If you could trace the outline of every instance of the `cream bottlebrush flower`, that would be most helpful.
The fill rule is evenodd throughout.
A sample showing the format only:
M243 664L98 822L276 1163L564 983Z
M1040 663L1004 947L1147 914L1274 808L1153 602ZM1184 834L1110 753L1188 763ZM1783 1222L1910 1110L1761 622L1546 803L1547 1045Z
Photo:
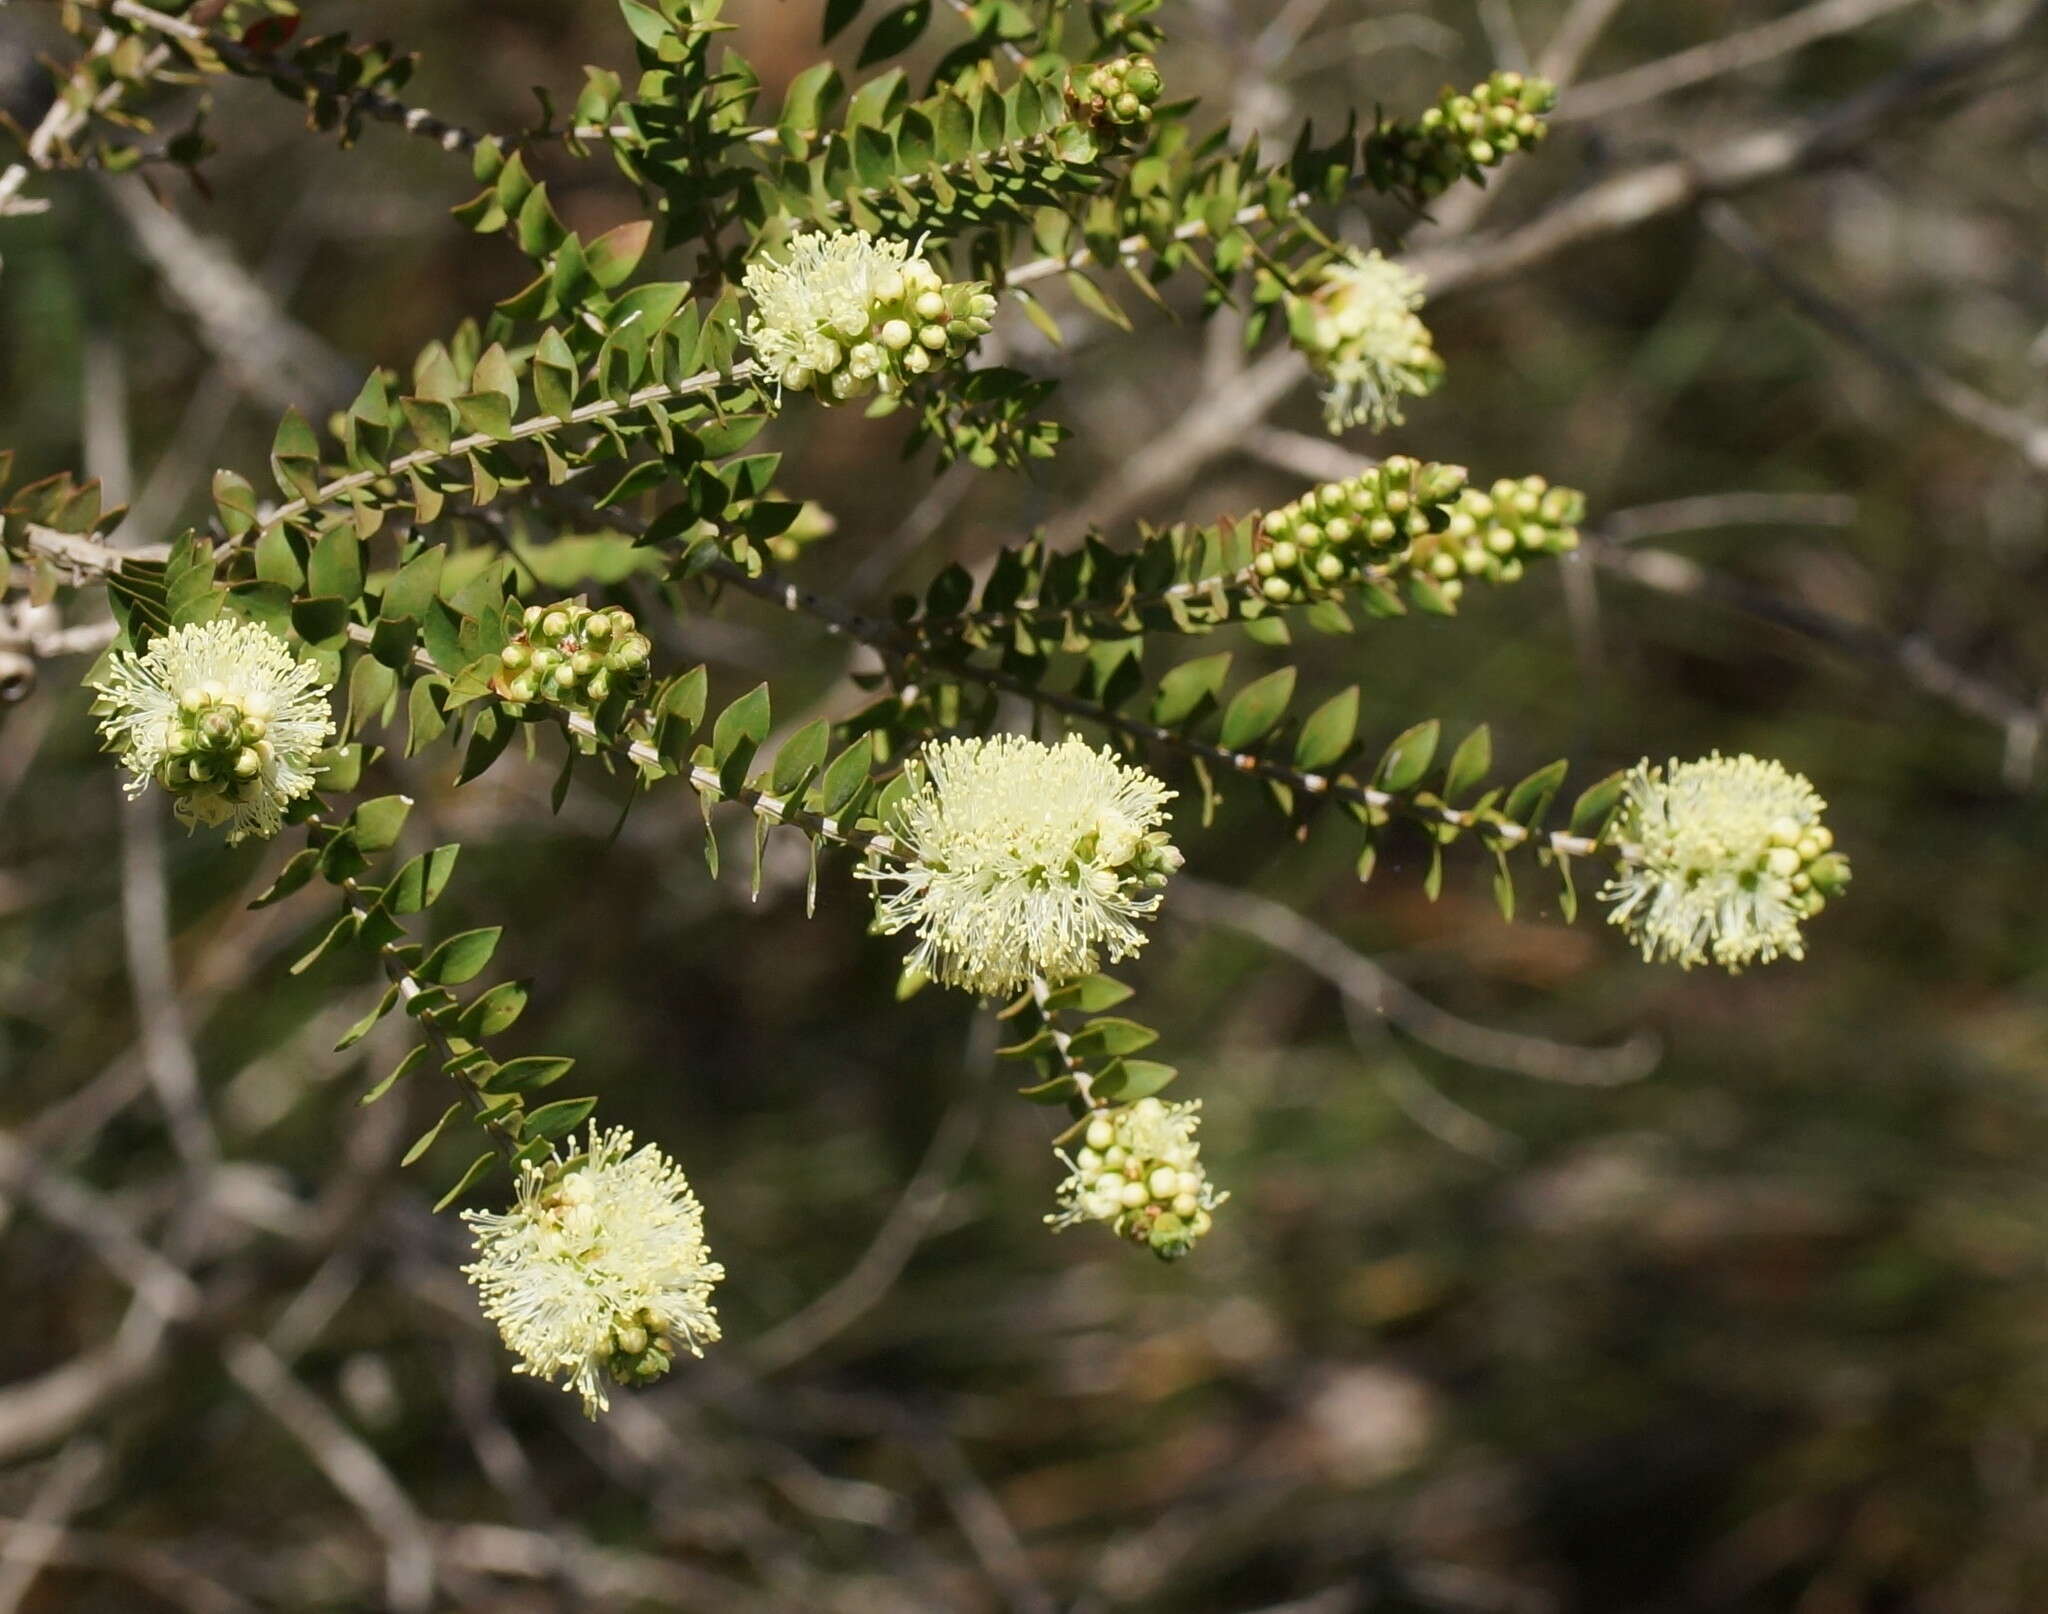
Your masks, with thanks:
M334 734L328 687L315 664L297 659L288 643L254 622L224 616L206 624L177 626L153 639L144 653L117 652L95 688L103 738L130 770L129 795L139 794L153 779L173 795L176 815L189 826L228 824L228 842L277 833L287 804L312 790L314 757Z
M887 934L913 928L919 939L912 966L942 983L989 996L1015 991L1037 978L1056 983L1093 973L1105 953L1113 960L1135 953L1146 939L1136 921L1156 910L1165 880L1183 861L1162 827L1165 805L1174 796L1157 778L1072 734L1056 746L1013 734L934 741L919 754L923 782L898 808L890 828L903 847L901 868L873 862L862 877L895 887L877 892L878 927Z
M1087 1121L1082 1146L1071 1156L1059 1154L1071 1173L1056 1191L1060 1208L1045 1219L1056 1231L1088 1221L1106 1223L1121 1236L1146 1245L1166 1260L1185 1256L1212 1225L1212 1210L1229 1198L1208 1184L1194 1135L1200 1120L1200 1101L1170 1103L1148 1096L1128 1106L1099 1112Z
M997 305L983 282L949 283L904 240L874 238L864 231L803 233L791 238L784 261L755 260L746 271L742 285L755 306L744 335L767 373L783 388L815 391L827 401L848 399L876 390L896 394L914 377L957 355L989 329Z
M1800 926L1848 885L1849 862L1833 849L1833 835L1819 820L1825 804L1807 780L1772 760L1716 756L1659 768L1644 762L1628 775L1615 833L1625 859L1598 895L1612 906L1608 919L1626 930L1650 962L1665 958L1687 968L1710 960L1735 971L1752 962L1805 956Z
M605 1379L624 1385L651 1382L666 1372L680 1348L701 1356L703 1345L721 1337L709 1294L725 1273L707 1254L700 1205L682 1172L653 1144L633 1152L633 1134L621 1128L600 1133L593 1124L583 1153L521 1167L515 1205L504 1213L463 1212L474 1233L477 1260L463 1269L479 1290L483 1309L519 1360L516 1371L556 1381L580 1396L588 1417L609 1406Z
M1378 253L1351 250L1325 268L1314 291L1289 303L1292 340L1325 384L1326 423L1333 433L1362 423L1376 430L1402 421L1401 397L1427 395L1439 385L1445 368L1418 313L1425 299L1423 277Z

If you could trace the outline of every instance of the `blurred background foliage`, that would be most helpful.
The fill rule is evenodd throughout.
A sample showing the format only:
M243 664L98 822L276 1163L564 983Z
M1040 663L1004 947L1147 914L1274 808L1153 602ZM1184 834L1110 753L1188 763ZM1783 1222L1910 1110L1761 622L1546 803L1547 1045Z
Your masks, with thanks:
M1031 480L901 464L902 422L804 408L770 427L791 487L837 519L802 574L865 605L1044 524L1161 522L1272 505L1362 453L1395 449L1584 487L1606 543L1463 606L1305 647L1305 687L1365 686L1368 741L1426 715L1493 724L1505 777L1566 753L1581 784L1638 758L1753 749L1817 780L1858 883L1813 929L1810 961L1734 977L1647 969L1590 912L1568 928L1533 880L1512 927L1492 911L1484 859L1463 848L1433 906L1411 841L1362 887L1334 825L1289 844L1248 790L1203 827L1179 773L1191 886L1128 977L1206 1109L1210 1171L1235 1197L1196 1259L1165 1269L1103 1237L1050 1237L1046 1116L1005 1096L990 1023L954 994L893 1002L899 948L866 935L866 895L829 863L812 920L794 847L751 902L740 846L708 877L696 812L671 793L631 816L590 778L551 816L548 767L506 766L456 795L440 753L398 767L436 836L469 845L441 924L513 923L500 962L539 985L515 1042L578 1054L613 1119L665 1142L708 1204L728 1342L590 1428L560 1392L514 1379L458 1278L462 1229L426 1208L460 1161L397 1172L407 1116L353 1106L394 1045L327 1052L378 989L353 956L287 977L325 905L244 911L279 853L165 840L181 997L227 1162L210 1219L189 1220L128 983L123 897L150 876L156 829L124 816L67 662L0 718L0 1118L14 1146L76 1174L193 1260L232 1266L232 1315L174 1328L64 1446L12 1443L0 1511L19 1520L79 1474L66 1529L24 1609L380 1607L391 1529L425 1534L448 1607L1230 1614L1426 1610L2018 1614L2048 1606L2048 1195L2043 1188L2047 850L2034 754L2048 632L2043 463L1935 405L1924 384L1813 320L1759 262L1818 291L1865 336L2048 426L2048 119L2039 22L2006 57L1835 165L1587 241L1431 306L1449 383L1385 438L1323 442L1308 388L1206 445L1201 420L1243 386L1236 324L1142 318L1125 334L1057 302L1066 348L1006 318L1008 362L1056 376L1073 441ZM464 163L379 126L342 151L260 83L214 83L207 196L167 173L164 204L273 290L260 341L220 353L136 233L139 180L50 182L55 209L0 230L0 434L30 476L83 464L140 499L157 534L197 511L214 465L261 466L281 403L328 409L524 279L522 259L446 216L470 189ZM1270 141L1535 59L1569 12L1611 11L1548 145L1414 239L1512 229L1611 175L1828 111L1984 18L1965 0L1860 6L1867 24L1670 94L1602 108L1615 75L1800 10L1779 1L1192 0L1169 7L1168 83ZM312 19L421 52L409 99L474 127L517 129L586 62L628 68L627 37L601 0L320 1ZM125 1292L64 1229L15 1206L0 1262L0 1380L25 1382L120 1343ZM1540 1078L1446 1058L1258 936L1281 902L1458 1017L1595 1049L1654 1037L1655 1069L1566 1056ZM778 711L851 709L845 650L738 597L662 627L667 649L777 680ZM396 1515L348 1499L238 1383L219 1342L226 1326L262 1332L404 1490ZM809 0L733 0L730 20L771 94L818 54ZM562 218L586 236L637 214L615 172L553 152L542 163ZM7 106L33 122L53 18L25 4L0 17ZM1682 534L1646 505L1767 494ZM1205 448L1147 487L1146 456L1175 441ZM1407 225L1378 202L1346 220L1353 236ZM2000 695L1993 711L1936 687L1955 672Z

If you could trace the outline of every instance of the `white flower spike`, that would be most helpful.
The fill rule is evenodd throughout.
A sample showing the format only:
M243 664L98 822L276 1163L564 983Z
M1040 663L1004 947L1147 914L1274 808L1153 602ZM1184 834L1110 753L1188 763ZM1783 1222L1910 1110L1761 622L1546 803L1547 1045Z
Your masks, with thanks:
M130 772L129 795L139 795L153 780L173 795L176 815L189 826L227 824L229 843L276 835L288 804L313 788L313 759L334 733L328 687L315 664L299 660L286 642L254 622L225 617L201 625L180 625L156 637L143 653L116 652L97 691L102 734Z
M1120 1236L1145 1245L1167 1261L1185 1256L1212 1225L1212 1211L1230 1197L1208 1184L1194 1135L1200 1121L1200 1101L1169 1103L1148 1095L1129 1106L1096 1112L1086 1123L1082 1145L1073 1156L1059 1154L1071 1173L1057 1190L1059 1209L1045 1219L1056 1231L1088 1221L1105 1223Z
M600 1133L593 1124L583 1153L522 1166L514 1207L503 1213L463 1212L473 1232L477 1260L463 1269L479 1291L482 1307L519 1360L516 1371L555 1381L581 1397L587 1417L609 1407L605 1380L625 1385L651 1382L666 1373L679 1349L698 1355L721 1335L709 1294L725 1273L707 1254L701 1206L683 1174L654 1144L632 1151L633 1135L622 1128Z
M1325 384L1326 425L1333 434L1361 423L1376 431L1402 422L1401 397L1427 395L1439 385L1445 368L1418 313L1425 299L1423 277L1375 252L1350 251L1324 269L1315 291L1289 305L1292 339Z
M997 304L982 282L950 283L907 242L852 231L799 233L792 238L782 261L756 260L744 273L743 288L755 306L744 336L771 379L782 388L814 391L828 403L872 393L899 394L911 378L957 356L989 329Z
M1711 961L1736 972L1749 963L1805 956L1801 925L1848 885L1850 867L1819 818L1826 805L1808 781L1774 761L1718 755L1661 768L1643 762L1628 775L1615 833L1625 858L1598 895L1612 905L1608 921L1624 928L1649 961L1671 960L1686 968Z
M1161 888L1183 860L1161 827L1172 792L1151 774L1071 735L1056 746L1013 734L934 741L919 754L923 783L899 806L891 829L905 849L903 867L872 863L862 876L895 889L877 891L877 923L884 933L917 932L912 967L938 981L986 996L1013 992L1040 978L1054 984L1091 974L1104 958L1119 959L1139 951L1146 937L1136 922L1157 909Z

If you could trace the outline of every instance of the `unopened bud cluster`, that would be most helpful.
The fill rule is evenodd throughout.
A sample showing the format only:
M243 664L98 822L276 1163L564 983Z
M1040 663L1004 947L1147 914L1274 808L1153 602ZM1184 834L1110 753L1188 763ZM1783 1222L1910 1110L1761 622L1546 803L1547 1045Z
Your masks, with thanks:
M1251 565L1252 581L1263 598L1277 605L1328 597L1367 572L1399 565L1415 546L1428 541L1445 523L1448 509L1465 488L1465 468L1396 455L1355 476L1319 486L1262 518L1258 547Z
M261 788L260 778L268 748L269 704L259 696L237 694L216 682L181 692L176 723L168 737L158 778L171 794L192 798L211 797L230 803L252 798Z
M1149 1095L1128 1106L1096 1112L1086 1123L1080 1148L1070 1157L1061 1155L1072 1173L1058 1191L1060 1209L1046 1218L1057 1229L1092 1220L1110 1225L1118 1235L1145 1246L1167 1261L1185 1256L1213 1225L1212 1210L1228 1198L1208 1184L1194 1133L1199 1122L1200 1102L1168 1103Z
M830 402L879 393L900 394L910 380L956 358L991 328L997 302L983 282L948 282L905 241L872 238L866 231L796 235L783 262L758 261L745 272L744 285L756 308L744 334L773 382L786 389L809 390Z
M1445 91L1438 103L1413 121L1382 122L1367 138L1364 154L1368 175L1376 189L1409 199L1418 206L1428 203L1461 179L1476 180L1511 153L1537 145L1546 135L1545 115L1556 105L1556 90L1548 80L1500 70L1468 92Z
M629 611L616 607L594 610L579 599L525 607L520 631L501 649L493 689L501 698L516 705L541 700L578 710L602 706L613 694L632 691L647 679L652 646Z
M1123 56L1087 69L1077 67L1070 73L1065 93L1071 117L1099 133L1132 132L1149 122L1163 87L1162 77L1150 56Z
M1500 585L1520 580L1527 558L1565 553L1578 548L1585 511L1584 495L1574 489L1551 486L1543 477L1534 475L1518 479L1500 479L1485 489L1467 487L1453 504L1447 525L1419 540L1406 566L1412 575L1430 580L1447 601L1456 602L1469 578L1481 578Z

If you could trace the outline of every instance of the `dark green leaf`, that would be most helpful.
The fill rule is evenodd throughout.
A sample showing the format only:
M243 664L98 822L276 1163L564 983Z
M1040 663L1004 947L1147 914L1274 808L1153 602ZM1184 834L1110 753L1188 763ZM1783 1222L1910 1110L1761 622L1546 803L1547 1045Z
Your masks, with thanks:
M417 970L420 980L446 985L458 985L473 979L489 962L502 936L502 927L495 926L462 932L448 938L434 948Z
M549 1056L531 1056L516 1059L500 1064L485 1083L486 1090L493 1093L524 1092L550 1085L568 1073L576 1062L573 1058Z
M1491 769L1492 763L1490 729L1482 723L1470 732L1456 749L1447 770L1444 792L1445 801L1455 803L1458 798L1477 786Z
M526 1116L522 1136L532 1138L560 1139L572 1131L594 1110L598 1100L593 1096L556 1101L533 1110Z
M501 983L488 989L462 1011L456 1022L463 1035L476 1042L507 1030L522 1014L531 992L528 983L515 981Z
M1317 708L1305 722L1295 745L1294 761L1296 766L1311 771L1325 768L1338 761L1349 750L1355 735L1361 691L1354 685L1334 696Z
M1387 748L1376 771L1376 783L1388 792L1400 793L1414 788L1426 774L1433 760L1440 736L1440 723L1433 719L1416 725L1405 731Z
M495 1151L486 1151L471 1162L457 1182L434 1204L433 1211L438 1213L451 1205L488 1172L492 1165L499 1157Z
M1225 749L1240 750L1260 740L1280 721L1292 696L1296 680L1294 667L1283 667L1253 682L1233 697L1224 711L1219 742Z
M400 1163L402 1167L411 1165L427 1152L451 1120L463 1110L463 1104L459 1101L450 1105L430 1128L413 1143L402 1158Z

